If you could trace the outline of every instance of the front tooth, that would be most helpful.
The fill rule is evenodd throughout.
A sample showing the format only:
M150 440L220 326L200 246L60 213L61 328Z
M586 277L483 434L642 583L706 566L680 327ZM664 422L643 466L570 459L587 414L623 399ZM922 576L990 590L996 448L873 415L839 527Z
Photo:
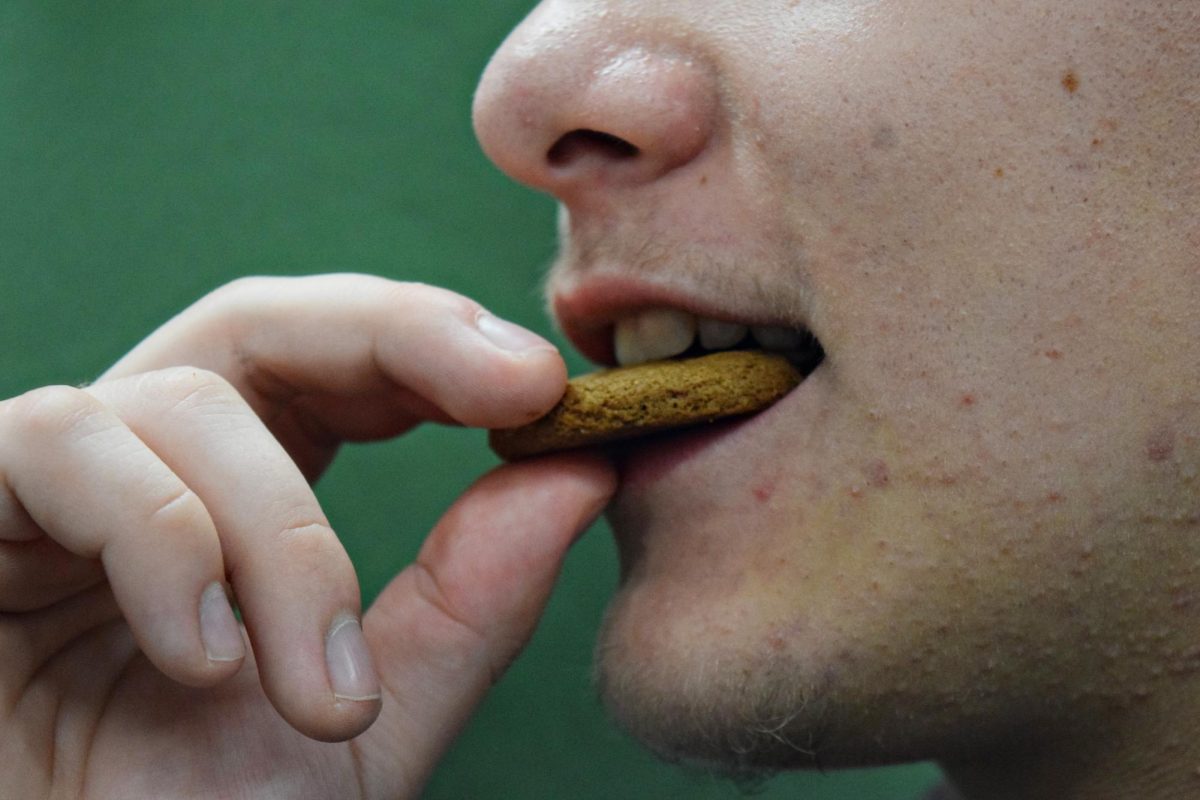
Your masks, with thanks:
M619 365L626 366L670 357L682 353L690 347L696 333L696 318L689 313L672 309L654 309L617 321L614 333L614 355Z
M793 351L799 349L806 342L803 334L796 330L780 326L755 326L751 328L751 333L756 341L766 350L775 351Z
M741 324L711 319L699 319L697 323L698 337L701 345L707 350L719 350L731 348L742 340L747 332L747 326Z

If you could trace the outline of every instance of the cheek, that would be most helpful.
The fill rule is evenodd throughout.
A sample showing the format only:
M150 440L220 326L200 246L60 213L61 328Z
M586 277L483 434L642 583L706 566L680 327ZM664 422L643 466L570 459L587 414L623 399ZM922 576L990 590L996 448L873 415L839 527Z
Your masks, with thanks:
M913 587L916 576L945 567L947 542L956 544L981 524L976 482L983 478L956 471L935 454L913 452L901 435L887 425L860 417L854 422L826 419L820 438L789 450L803 455L791 461L779 453L729 470L677 474L670 491L655 492L640 501L627 499L611 514L625 566L620 613L637 639L655 638L661 648L681 647L698 635L707 641L735 638L751 650L768 647L779 629L797 630L816 618L822 622L813 629L830 633L864 610L882 611L891 591ZM666 631L656 629L664 619L672 620Z
M1046 582L1067 555L1086 548L1082 535L1069 523L1101 513L1091 508L1105 491L1087 479L1066 477L1062 459L1051 461L1047 451L1029 447L999 449L974 403L950 397L947 407L893 421L860 413L826 420L821 439L789 450L802 454L789 462L781 455L738 470L680 475L669 491L653 494L643 503L627 500L611 515L626 567L617 616L638 641L669 650L685 650L699 637L708 642L737 640L741 649L761 651L780 630L811 626L820 639L833 639L837 631L865 632L881 620L888 621L874 634L886 641L906 628L901 619L939 616L920 609L943 607L947 599L992 596L980 609L1012 606L1012 597Z
M858 706L892 707L879 699L897 688L897 675L908 690L934 680L934 689L977 673L999 628L1020 633L1027 625L1010 612L1037 577L1020 569L1015 531L992 529L980 537L988 513L972 506L966 480L953 484L917 480L903 458L880 445L861 463L839 475L831 470L811 484L784 470L765 510L739 509L724 530L694 528L669 536L653 525L641 529L642 549L611 610L600 654L604 672L641 685L652 697L676 697L689 686L736 685L777 699L791 691L810 692L826 701L830 691ZM948 629L954 628L956 650L943 653Z

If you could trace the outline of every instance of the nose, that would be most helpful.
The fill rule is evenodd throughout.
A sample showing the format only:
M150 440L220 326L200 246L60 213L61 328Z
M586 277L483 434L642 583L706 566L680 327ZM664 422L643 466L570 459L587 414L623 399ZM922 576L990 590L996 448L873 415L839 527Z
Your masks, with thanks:
M473 112L476 133L487 156L512 177L574 206L598 194L652 183L698 159L713 139L718 109L717 85L710 63L684 41L656 37L651 26L617 19L594 0L543 2L508 38L489 64L476 91Z

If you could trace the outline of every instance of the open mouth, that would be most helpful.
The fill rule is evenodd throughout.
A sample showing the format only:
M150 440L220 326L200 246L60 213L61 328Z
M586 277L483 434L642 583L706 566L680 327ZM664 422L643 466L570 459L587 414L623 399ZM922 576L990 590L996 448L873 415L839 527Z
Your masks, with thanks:
M612 352L617 365L627 366L656 360L691 357L719 351L739 349L759 349L783 356L805 375L810 374L824 359L824 351L818 339L807 328L772 325L751 325L699 316L676 308L649 308L617 320L612 329Z
M512 459L577 447L620 444L621 451L636 440L680 441L676 435L721 421L734 422L754 417L786 397L824 362L825 350L809 328L739 320L714 314L661 303L645 304L645 295L611 291L555 296L555 311L563 330L584 354L596 362L620 368L573 378L559 402L547 414L521 427L492 431L488 441L502 458Z
M800 373L800 379L787 394L778 398L780 402L808 383L808 378L825 361L825 350L819 340L808 327L749 323L711 317L672 307L654 306L620 316L602 333L594 330L592 338L583 337L595 354L604 351L595 344L600 341L610 346L607 362L623 367L649 362L692 358L729 350L756 350L782 356ZM704 453L715 443L749 429L743 426L755 419L771 419L772 407L764 407L742 413L650 433L610 444L604 450L618 464L625 493L639 491L638 487L650 486L676 466Z

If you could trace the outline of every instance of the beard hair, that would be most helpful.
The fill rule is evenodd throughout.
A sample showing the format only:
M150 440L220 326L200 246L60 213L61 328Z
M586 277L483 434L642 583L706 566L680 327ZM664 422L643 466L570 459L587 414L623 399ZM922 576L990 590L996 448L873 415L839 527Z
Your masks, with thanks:
M613 637L611 608L601 631L596 651L594 680L605 707L620 728L647 747L660 760L731 781L751 793L781 769L822 768L823 744L830 738L821 691L815 686L797 682L803 671L785 655L752 664L732 657L663 664L644 659Z

